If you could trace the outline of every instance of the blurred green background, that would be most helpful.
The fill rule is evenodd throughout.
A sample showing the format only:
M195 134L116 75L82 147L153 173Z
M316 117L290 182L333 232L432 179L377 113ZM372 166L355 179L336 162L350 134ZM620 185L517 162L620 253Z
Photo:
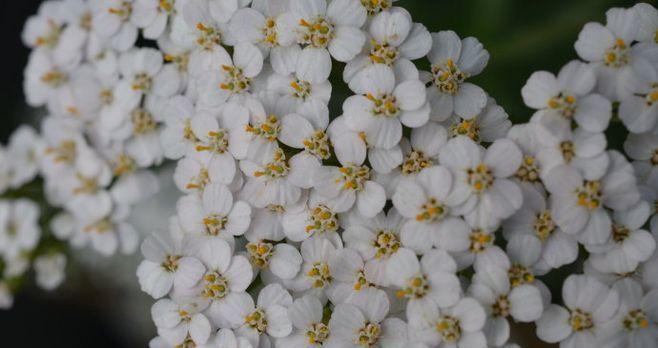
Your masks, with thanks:
M524 106L519 91L531 73L538 70L558 71L560 67L576 56L573 45L582 26L589 21L605 21L605 10L614 6L631 7L636 1L608 0L400 0L395 4L409 9L415 21L423 23L432 31L455 30L461 37L476 36L492 54L487 69L472 81L480 85L506 109L515 123L527 121L532 112ZM94 254L81 256L87 266L70 265L68 283L56 292L48 294L30 287L17 298L14 308L7 312L0 312L0 333L8 346L27 347L47 346L56 347L145 347L149 339L155 334L148 310L153 301L139 291L134 271L140 260L140 255L97 261ZM26 107L22 91L22 72L27 60L28 51L20 43L20 32L27 16L36 12L40 0L0 1L0 31L4 43L0 71L0 108L3 114L0 137L4 143L13 129L39 113ZM552 347L534 340L534 325L525 325L516 330L515 341L527 348ZM333 78L335 89L331 107L334 117L340 113L340 106L349 93L340 79L340 71L334 71ZM556 273L563 277L566 271Z

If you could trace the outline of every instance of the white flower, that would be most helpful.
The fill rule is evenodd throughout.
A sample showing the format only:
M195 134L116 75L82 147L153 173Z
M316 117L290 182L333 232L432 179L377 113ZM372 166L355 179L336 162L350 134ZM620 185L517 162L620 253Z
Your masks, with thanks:
M629 209L624 211L615 211L612 216L613 222L610 240L602 245L597 245L588 247L588 251L592 253L590 257L592 266L598 270L616 273L628 273L634 271L640 263L646 261L653 255L656 248L656 243L654 239L648 231L642 229L652 212L652 208L647 202L641 201Z
M206 186L212 183L217 184L229 185L236 180L241 180L241 176L237 174L235 162L232 158L230 161L221 161L222 157L216 157L211 153L205 151L203 152L197 152L190 154L178 162L174 175L174 181L179 189L186 193L202 193Z
M276 279L289 280L297 276L303 260L301 255L295 246L285 243L275 243L279 238L273 238L267 234L266 229L260 229L254 228L245 236L248 242L245 246L247 257L256 271L260 271L261 277L265 283L274 282Z
M465 81L469 78L477 75L482 72L489 60L489 54L478 40L472 37L461 39L452 31L444 31L432 34L433 46L428 55L431 65L431 75L426 78L433 83L427 90L428 100L431 105L433 120L442 121L455 114L465 119L471 118L479 114L486 105L487 101L487 95L480 87Z
M543 311L543 305L541 293L535 286L526 284L514 287L510 284L506 269L501 268L496 265L487 265L476 272L468 292L484 306L485 310L490 318L485 325L484 330L490 344L498 347L508 340L510 331L509 322L506 318L510 317L519 322L531 322L540 318Z
M22 126L13 132L9 139L8 152L8 156L11 156L11 186L17 188L33 180L38 172L42 154L40 153L44 145L41 139L34 129L28 126Z
M279 346L306 348L320 347L331 338L331 331L328 325L322 321L323 317L323 305L314 295L306 295L295 300L292 305L288 308L288 314L294 329L290 336L283 338L278 341Z
M430 110L426 102L423 83L419 80L396 81L395 75L392 69L382 64L377 64L365 69L352 80L351 87L358 95L348 98L343 105L344 116L346 125L355 132L364 132L369 145L379 148L389 149L398 144L402 136L402 125L413 128L417 128L428 122Z
M339 213L348 211L356 204L358 210L364 217L372 217L379 213L384 207L386 200L386 195L383 187L371 179L370 168L363 165L364 158L358 158L360 154L353 152L346 152L343 158L338 158L342 167L324 166L318 169L314 175L314 188L321 197L326 199L329 206L332 210Z
M635 161L632 163L635 169L636 175L640 182L652 185L658 185L658 127L655 131L642 134L630 134L624 144L624 149L626 154Z
M388 279L386 275L386 271L391 258L401 249L400 234L400 228L404 220L395 208L391 208L387 214L381 213L377 214L374 218L368 219L358 217L344 225L345 230L342 235L347 247L351 248L359 252L365 262L365 270L368 274L368 279L378 286L389 286Z
M82 204L72 212L76 222L76 226L74 231L70 238L71 244L75 247L81 248L90 244L96 251L106 256L111 256L118 250L124 254L131 254L138 248L139 237L133 226L126 221L130 212L129 207L115 205L107 195L91 203Z
M343 77L346 82L350 83L355 76L365 68L373 64L384 64L393 68L396 73L396 78L403 80L407 77L418 78L417 70L411 61L424 57L432 47L432 38L425 26L419 23L413 23L411 16L404 8L394 7L389 10L380 12L373 17L368 26L368 33L371 37L370 42L366 44L365 51L348 63L343 73ZM367 8L373 6L390 7L388 0L379 0L373 1L368 0L360 2ZM369 15L373 13L369 10Z
M335 307L329 322L329 329L331 333L326 344L330 346L352 346L375 347L403 347L407 340L405 323L397 318L385 319L389 309L389 302L385 292L377 289L367 289L353 298L348 302L339 304Z
M248 42L257 46L263 51L264 55L271 54L271 61L274 66L283 57L287 55L289 49L296 40L295 33L285 26L292 24L290 17L290 13L287 13L289 1L276 0L274 1L254 1L252 7L248 7L237 10L230 20L229 30L231 34L237 42Z
M58 45L65 19L62 12L63 2L49 1L40 4L37 14L31 16L27 19L21 36L24 44L33 49L41 47L48 49L52 49Z
M192 129L191 120L195 113L194 104L191 99L181 95L175 96L168 100L164 112L164 128L160 135L161 142L164 152L164 156L170 159L179 159L196 147L198 140Z
M500 139L496 141L486 150L467 137L460 136L451 140L442 148L439 159L441 163L452 171L454 179L454 188L448 199L453 204L461 205L460 210L464 211L466 220L474 227L488 228L497 225L501 219L507 218L520 208L522 201L522 193L519 186L508 178L515 174L522 161L522 153L516 144L507 139Z
M138 29L136 25L137 19L138 12L133 12L134 0L110 0L101 2L99 5L95 6L91 25L95 33L101 38L105 40L113 48L119 51L126 51L134 45L138 36Z
M542 167L537 157L538 153L545 147L541 140L540 132L544 129L541 125L534 123L525 123L527 124L514 125L508 132L507 137L516 143L523 153L523 159L520 167L516 172L514 180L520 183L523 188L528 187L539 190L543 190L543 184L540 177Z
M544 178L555 167L561 165L569 165L582 171L585 177L591 179L600 178L605 172L609 164L609 158L605 152L607 144L607 140L605 136L602 132L594 133L589 132L581 128L577 128L573 130L569 127L564 127L551 132L537 122L538 127L534 129L535 133L543 147L537 152L536 157L540 165L540 173Z
M599 94L591 93L596 85L595 67L575 60L562 67L557 77L550 72L542 71L533 73L522 90L524 101L529 107L539 110L538 114L539 122L549 127L555 127L562 128L571 126L571 121L575 120L576 124L587 131L594 133L604 131L608 126L612 113L612 106L609 100Z
M233 255L231 248L226 241L219 239L195 240L192 247L204 267L199 282L190 287L183 287L174 290L175 297L182 297L199 296L200 302L209 307L207 313L214 324L220 327L227 327L230 323L224 312L224 308L230 308L238 303L241 295L245 294L247 288L253 279L252 269L247 258L241 255Z
M638 68L639 72L637 73L636 82L632 87L629 87L631 94L622 99L619 108L619 117L630 132L635 133L642 133L652 131L658 123L658 72L655 66L647 65Z
M460 218L452 215L451 209L454 205L448 200L453 186L453 176L449 170L441 166L432 166L421 171L414 180L403 181L398 185L392 200L395 207L406 220L401 227L400 238L403 245L419 253L423 253L427 251L433 246L450 249L452 235L468 234L468 225Z
M306 240L301 245L301 253L303 260L299 274L289 282L286 283L287 287L298 293L307 292L314 295L322 300L326 300L325 290L328 290L332 285L333 280L332 271L330 267L330 260L337 252L338 248L325 238L314 237Z
M326 79L331 69L331 57L342 62L350 61L359 53L365 42L365 35L360 29L367 17L366 11L361 5L359 0L345 0L331 1L328 5L326 0L291 0L289 6L291 15L287 20L292 23L286 24L286 29L291 30L296 35L297 43L305 46L299 58L299 66L298 71L305 71L305 76L314 76L309 81L316 81Z
M170 17L181 9L174 0L165 0L161 1L155 0L136 0L133 6L133 12L134 14L133 21L137 27L142 29L143 36L148 39L158 39L165 31Z
M539 191L532 188L524 188L523 193L524 197L521 209L503 223L503 232L506 239L510 241L515 238L519 238L526 235L541 242L541 262L546 264L549 268L557 268L575 261L578 255L578 244L576 240L572 235L564 233L561 228L557 226L553 218L550 207L544 194Z
M605 96L613 100L620 100L629 95L627 88L628 84L636 77L634 69L642 64L649 64L638 55L637 47L630 47L636 37L638 29L636 11L632 9L612 8L606 12L607 26L592 22L585 24L575 44L576 51L581 58L595 65L598 79L597 90Z
M326 203L315 194L311 194L309 198L304 200L303 204L297 204L293 207L286 208L282 220L282 226L286 237L290 240L296 242L301 242L315 235L322 236L332 236L336 234L341 226L338 218L338 214L328 207Z
M233 237L243 235L250 225L251 217L251 207L246 203L242 201L234 201L233 196L229 189L225 186L220 184L211 184L206 187L201 196L192 194L183 197L178 201L177 208L179 220L182 228L185 230L198 235L210 237L218 237L226 240L233 244Z
M203 277L205 270L203 263L194 257L186 256L189 247L183 249L183 244L182 237L173 232L165 233L153 234L146 238L141 246L141 251L145 258L140 264L137 270L137 274L142 291L157 299L167 295L173 286L185 288L189 288L193 286Z
M46 51L36 50L30 54L27 66L25 70L25 75L23 87L28 105L35 107L48 105L50 109L54 109L55 99L58 90L68 84L71 73L74 67L72 66L59 66Z
M263 56L259 49L255 46L247 43L242 43L234 46L233 59L226 53L217 58L216 62L198 78L197 87L199 95L198 105L207 108L217 108L227 101L234 100L235 97L243 96L250 91L250 87L252 79L259 75L263 67Z
M605 347L619 347L640 348L658 344L658 335L655 333L658 328L658 311L656 311L655 304L658 299L658 290L656 290L645 293L640 284L632 279L623 279L616 283L613 287L619 294L621 301L619 311L613 320L609 321L606 329L602 330L602 341L606 343Z
M191 77L199 77L211 70L219 68L219 63L227 61L228 53L222 44L231 44L233 40L229 34L227 23L219 23L210 15L209 0L189 0L179 3L183 5L179 14L173 17L170 35L173 47L183 48L185 52L189 52L184 59L188 61L187 65Z
M176 301L166 298L158 300L152 307L151 312L152 318L158 330L158 334L172 346L176 346L185 343L188 339L197 345L205 344L210 336L212 328L209 319L201 312L204 308L201 304L194 299Z
M486 105L482 112L474 117L465 119L455 115L442 123L448 129L450 137L461 136L467 136L476 142L480 142L491 143L506 136L512 124L506 112L501 106L497 105L495 100L489 97Z
M637 12L636 18L639 23L638 26L636 40L643 42L656 43L656 39L658 30L658 11L652 5L645 3L638 3L632 9Z
M547 189L552 194L551 199L552 215L555 222L564 232L577 235L578 240L586 244L602 244L608 240L612 231L610 216L603 206L616 210L626 210L636 204L640 197L635 183L635 179L632 168L622 155L611 150L609 154L611 162L606 175L596 180L587 180L575 169L564 165L555 167L546 177L545 182Z
M240 161L240 167L243 173L248 177L247 181L242 189L242 197L257 208L263 208L269 205L279 205L284 206L296 203L301 198L301 191L299 183L295 181L294 171L304 169L294 161L287 161L286 157L282 149L276 149L272 155L265 158L262 163L256 163L248 160Z
M278 284L271 284L262 289L258 296L256 305L250 295L246 294L241 294L238 301L229 306L223 307L221 312L228 320L238 335L246 338L254 347L258 347L259 344L268 345L271 341L270 337L277 338L287 337L292 331L292 324L289 317L287 308L292 305L292 296Z
M35 203L27 199L21 199L14 201L0 201L0 253L10 258L15 257L20 253L24 251L32 251L37 245L41 236L41 231L38 221L40 214L39 206Z
M485 324L486 316L485 312L481 305L473 298L466 297L461 299L453 306L449 308L440 310L436 305L429 305L424 308L424 318L423 322L416 326L410 327L412 336L418 340L432 346L438 346L442 348L452 347L465 348L483 348L487 347L487 342L483 330Z
M550 305L544 312L541 318L536 322L537 328L537 337L549 343L559 343L564 347L572 346L576 344L583 347L596 346L597 340L608 321L612 319L618 309L620 301L618 293L590 276L582 275L571 275L565 280L562 290L563 298L566 308L558 305Z
M66 262L66 255L59 253L54 253L40 256L35 259L34 263L34 267L36 274L36 283L42 288L48 290L52 290L56 288L64 281Z
M403 248L391 257L386 269L386 273L388 280L393 287L397 288L396 297L408 300L406 307L406 315L411 324L423 319L428 308L438 306L443 308L451 306L458 302L462 295L461 285L456 275L456 265L453 259L444 251L436 249L427 252L419 262L413 251Z

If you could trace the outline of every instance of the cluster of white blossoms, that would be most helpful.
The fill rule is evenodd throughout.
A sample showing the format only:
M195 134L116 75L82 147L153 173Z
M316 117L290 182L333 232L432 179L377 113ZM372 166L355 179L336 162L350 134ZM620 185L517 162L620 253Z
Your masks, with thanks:
M537 110L528 123L513 126L502 106L469 79L483 72L490 55L475 37L460 38L453 30L431 33L392 0L50 0L27 22L23 41L34 49L24 77L28 104L46 107L50 115L43 122L41 135L24 131L9 161L21 164L6 174L10 183L30 181L39 172L49 204L62 210L48 224L54 235L78 246L89 244L103 254L132 251L139 241L126 220L131 206L157 189L150 169L166 159L177 161L173 180L182 193L168 231L154 233L141 244L144 259L136 271L142 290L156 300L151 313L158 332L150 347L293 348L320 347L445 348L519 347L509 341L512 323L535 323L539 339L566 347L655 347L658 343L658 108L658 10L646 4L608 10L606 25L587 23L574 46L581 59L567 63L558 74L537 71L521 91L526 105ZM341 115L330 115L331 72L340 66L352 95L343 102ZM608 148L606 133L612 123L628 130L624 153ZM565 266L572 274L562 283L541 281ZM39 227L31 225L30 240L20 232L23 249L37 245ZM34 262L47 273L64 262L59 259ZM414 62L429 62L429 71L419 71Z

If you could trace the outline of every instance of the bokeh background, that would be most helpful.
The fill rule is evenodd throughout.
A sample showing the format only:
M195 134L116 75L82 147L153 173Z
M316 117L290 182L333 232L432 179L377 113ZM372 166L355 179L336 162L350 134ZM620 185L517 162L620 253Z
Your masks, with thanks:
M532 113L522 102L520 90L531 73L537 70L557 71L560 67L576 56L573 46L581 27L588 21L604 21L606 9L616 6L629 7L637 1L615 0L400 0L395 4L409 9L415 21L424 23L431 31L452 29L462 37L477 36L492 55L485 73L473 79L503 106L515 123L526 121ZM74 252L68 265L66 282L60 289L48 294L29 285L16 299L14 307L8 311L0 311L0 346L27 347L145 347L155 331L150 319L150 307L152 300L139 291L135 271L141 256L119 256L112 259L104 259L94 253ZM27 16L36 13L40 0L0 0L0 63L0 140L5 144L9 134L21 123L37 123L44 111L31 109L25 105L22 89L23 70L27 61L28 51L21 43L20 34ZM176 192L171 181L171 169L165 168L160 174L163 190L159 196L133 212L134 223L143 234L167 228L166 216L174 211ZM340 114L340 106L349 93L340 79L342 66L336 66L331 80L335 87L331 107L334 116ZM534 325L517 327L515 341L527 348L551 347L533 339ZM611 144L623 142L613 128ZM556 273L555 279L568 274L569 269ZM655 0L647 2L657 5Z

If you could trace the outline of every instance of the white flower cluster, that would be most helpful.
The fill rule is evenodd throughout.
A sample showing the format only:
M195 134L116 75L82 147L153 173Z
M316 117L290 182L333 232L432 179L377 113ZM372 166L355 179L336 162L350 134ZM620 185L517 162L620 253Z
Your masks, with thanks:
M391 0L59 0L45 2L38 15L28 20L23 39L33 50L26 72L25 89L29 104L47 107L50 115L22 153L26 163L37 158L49 203L65 208L51 223L54 233L76 245L90 244L104 254L130 250L138 244L133 229L124 222L130 206L153 191L155 180L147 169L167 158L178 161L173 180L182 193L168 232L151 234L142 244L143 261L136 272L142 289L156 300L151 314L159 332L150 347L293 347L471 348L510 347L510 322L536 323L539 339L566 347L655 347L658 342L658 258L655 254L658 222L658 11L648 4L608 11L607 25L587 23L574 47L582 60L570 62L557 74L535 72L522 91L524 102L537 111L529 123L513 126L504 110L483 89L468 81L484 70L490 56L477 39L446 31L431 33ZM353 94L343 102L341 116L330 117L331 71L344 65L342 78ZM551 291L541 278L566 265L580 272L578 260L585 260L581 275L572 274L564 281L560 305L552 304ZM632 163L620 152L608 149L606 134L613 124L623 124L630 134L624 148ZM413 61L427 59L430 71L419 71Z

